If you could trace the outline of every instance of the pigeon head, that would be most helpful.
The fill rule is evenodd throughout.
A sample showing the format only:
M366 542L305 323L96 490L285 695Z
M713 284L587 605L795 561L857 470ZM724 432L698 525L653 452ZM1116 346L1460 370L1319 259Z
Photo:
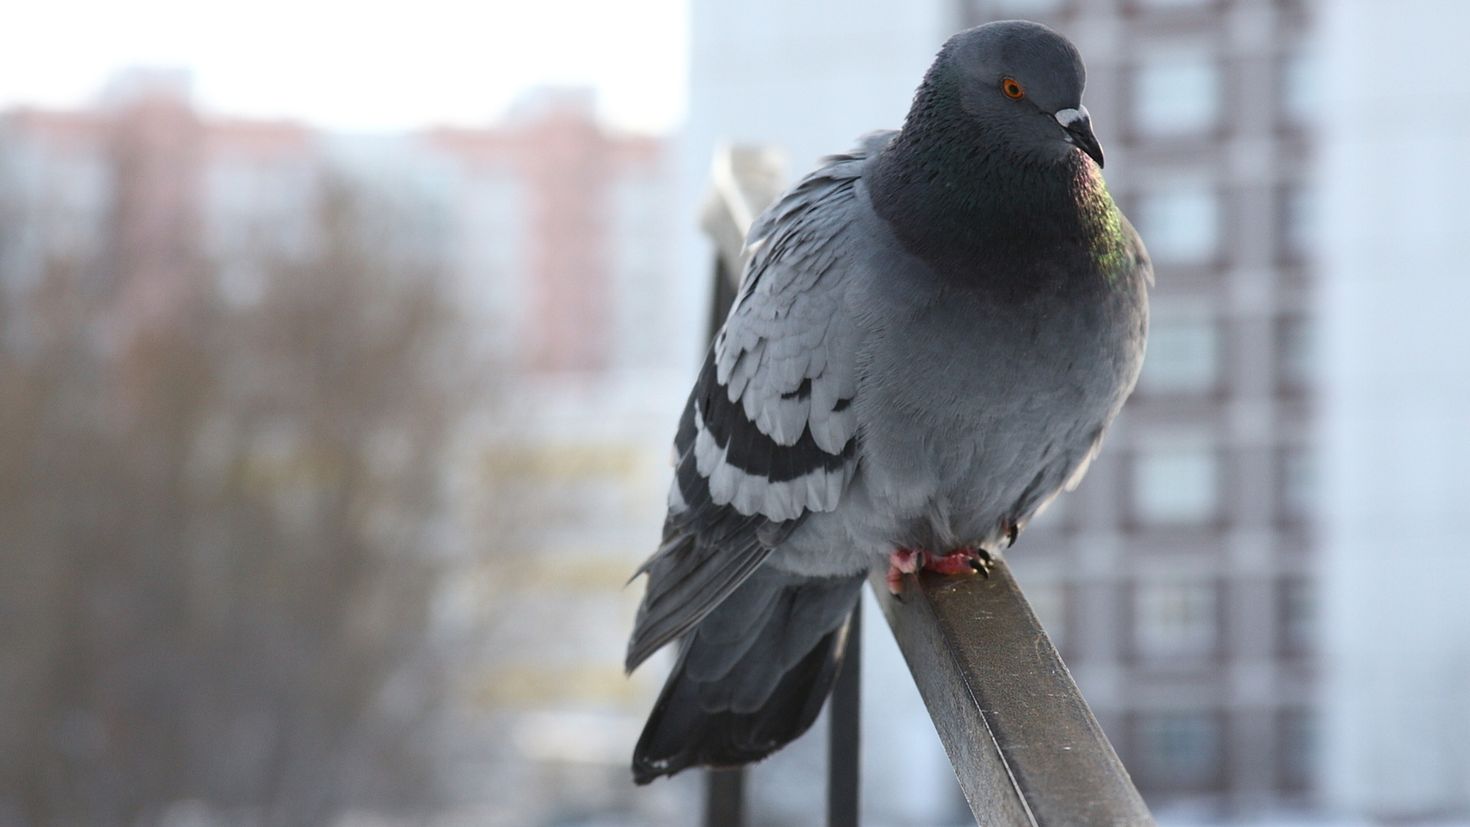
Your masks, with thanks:
M931 92L939 92L946 107L959 107L963 117L988 136L987 143L1022 163L1045 163L1065 160L1079 149L1102 167L1105 156L1092 131L1089 115L1081 100L1085 83L1085 69L1077 49L1067 39L1044 25L1026 21L999 21L957 33L944 45L924 82Z
M876 212L892 226L906 249L960 280L995 269L975 264L996 256L995 267L1009 267L1024 246L1033 253L1079 236L1115 238L1111 228L1121 226L1101 173L1103 155L1082 102L1086 74L1078 51L1068 40L1043 25L1021 21L1001 21L960 32L947 40L920 84L901 130L889 140L864 177Z

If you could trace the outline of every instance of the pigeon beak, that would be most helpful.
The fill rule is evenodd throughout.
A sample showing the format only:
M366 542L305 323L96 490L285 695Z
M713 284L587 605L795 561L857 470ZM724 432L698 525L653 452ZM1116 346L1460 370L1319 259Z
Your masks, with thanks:
M1079 105L1079 107L1059 110L1053 116L1066 132L1070 142L1081 149L1096 162L1099 168L1104 167L1104 155L1101 147L1092 131L1089 113L1085 107Z

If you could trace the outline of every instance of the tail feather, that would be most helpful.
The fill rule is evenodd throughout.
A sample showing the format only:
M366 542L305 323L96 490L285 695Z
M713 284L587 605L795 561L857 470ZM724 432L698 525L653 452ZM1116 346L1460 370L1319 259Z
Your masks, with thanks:
M720 547L700 540L696 535L673 531L659 550L638 572L650 575L647 590L640 605L625 660L625 668L630 672L654 652L671 641L685 634L712 610L731 595L746 578L762 564L772 551L771 546L762 544L747 525L744 541Z
M786 574L763 565L684 638L679 656L635 748L633 767L635 781L641 785L691 766L733 766L762 759L804 733L817 716L840 669L850 612L860 593L862 577L809 578Z

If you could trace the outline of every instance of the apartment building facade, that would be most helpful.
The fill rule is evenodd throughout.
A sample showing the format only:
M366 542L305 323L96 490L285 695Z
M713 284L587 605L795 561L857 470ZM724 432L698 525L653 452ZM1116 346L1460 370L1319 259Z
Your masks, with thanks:
M1318 759L1317 554L1311 515L1314 479L1314 339L1312 17L1309 3L1260 0L980 0L965 5L966 25L1013 17L1035 18L1069 34L1087 58L1087 103L1108 154L1109 188L1145 238L1155 263L1149 353L1139 385L1084 485L1038 522L1011 559L1099 718L1139 786L1155 809L1229 818L1312 808Z

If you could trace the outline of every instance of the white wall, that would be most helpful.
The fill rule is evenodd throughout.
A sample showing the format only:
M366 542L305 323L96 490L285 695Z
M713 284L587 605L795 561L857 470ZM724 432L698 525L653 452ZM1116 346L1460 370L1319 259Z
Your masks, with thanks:
M1324 500L1323 563L1325 659L1324 768L1326 803L1349 813L1380 816L1470 812L1470 392L1470 208L1465 195L1470 172L1470 68L1470 5L1457 0L1338 0L1321 4L1325 121L1321 124L1324 246L1322 253Z

